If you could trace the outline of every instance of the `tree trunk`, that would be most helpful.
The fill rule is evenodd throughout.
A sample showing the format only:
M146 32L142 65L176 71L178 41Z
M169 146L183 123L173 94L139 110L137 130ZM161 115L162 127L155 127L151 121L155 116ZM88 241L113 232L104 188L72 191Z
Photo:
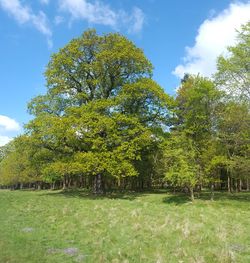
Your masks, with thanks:
M200 183L197 187L197 193L198 191L197 195L199 199L200 197L200 195L202 190L202 186Z
M64 176L63 181L63 185L62 190L65 190L67 188L66 183L66 176Z
M72 178L68 176L67 185L68 188L71 188Z
M123 190L125 190L126 189L128 184L128 181L125 177L123 180Z
M194 194L193 187L190 187L189 189L191 201L193 202L194 200Z
M76 188L74 189L78 188L79 184L79 181L75 178L73 181L73 188Z
M141 192L144 188L144 181L142 177L139 182L139 187Z
M237 194L238 190L238 181L239 180L235 179L235 191Z
M70 177L68 180L68 188L71 188L72 186L72 179Z
M211 187L211 201L215 200L214 199L214 184L212 182Z
M241 193L242 189L242 181L243 180L239 179L239 190Z
M228 174L227 181L228 193L231 193L231 188L230 177Z
M122 185L121 180L121 178L118 178L117 181L117 188L120 189L121 189L121 183Z
M246 179L246 190L249 191L249 179Z
M152 180L153 176L151 172L146 182L147 186L147 189L152 189Z
M55 182L52 182L51 185L51 190L55 190Z
M83 188L84 186L84 182L83 177L84 176L80 175L79 184L79 188Z
M97 174L94 178L93 183L93 193L99 195L100 195L104 193L103 186L102 176L101 174Z

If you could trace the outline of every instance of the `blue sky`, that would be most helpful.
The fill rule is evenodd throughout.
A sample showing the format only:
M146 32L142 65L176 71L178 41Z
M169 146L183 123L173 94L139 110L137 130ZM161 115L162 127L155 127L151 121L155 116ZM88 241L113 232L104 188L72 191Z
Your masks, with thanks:
M1 59L0 68L1 75L0 94L0 146L22 131L22 125L32 117L27 114L27 102L35 96L46 91L43 73L52 53L57 51L71 39L78 36L88 28L96 28L98 33L104 33L118 31L126 36L142 48L155 67L154 78L168 93L173 94L184 72L199 73L209 77L214 73L216 57L220 54L225 53L226 46L235 44L235 30L250 19L250 1L210 0L201 1L197 0L98 0L0 0L0 55Z

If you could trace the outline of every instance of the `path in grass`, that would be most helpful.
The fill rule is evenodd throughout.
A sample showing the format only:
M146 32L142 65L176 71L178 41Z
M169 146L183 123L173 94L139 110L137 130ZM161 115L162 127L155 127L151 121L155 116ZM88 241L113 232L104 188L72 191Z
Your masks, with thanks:
M209 262L213 263L220 262L250 262L250 193L242 193L230 196L225 193L216 193L214 203L204 198L191 203L184 196L176 196L165 193L145 193L141 194L113 195L102 198L94 198L81 191L73 191L64 193L57 191L10 191L0 190L0 262L4 263L83 262L110 262L114 263L123 262L153 262L157 263L170 262L194 262L198 263Z

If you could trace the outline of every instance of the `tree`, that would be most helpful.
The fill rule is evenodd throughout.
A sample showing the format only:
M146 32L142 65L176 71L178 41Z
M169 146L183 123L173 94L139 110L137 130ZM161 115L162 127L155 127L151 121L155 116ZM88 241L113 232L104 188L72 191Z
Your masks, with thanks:
M236 192L241 184L241 179L246 179L248 184L249 177L247 177L249 173L250 147L249 148L250 136L250 116L248 104L244 103L228 102L223 108L220 113L218 120L218 137L220 141L224 153L225 159L228 169L228 180L230 181L234 180L236 185Z
M166 171L166 180L172 184L173 186L184 187L188 188L190 195L191 200L194 201L194 187L199 183L201 183L202 177L201 170L197 161L197 153L192 139L183 132L172 132L170 138L166 142L164 156Z
M9 185L15 187L15 188L22 187L24 183L39 181L38 174L40 169L34 169L39 164L36 162L34 162L35 158L32 153L31 143L30 142L30 138L24 135L17 137L10 143L5 146L7 150L4 158L0 164L0 184L5 185Z
M199 76L186 75L185 79L182 82L182 84L177 93L176 102L176 110L175 108L176 117L173 128L179 130L185 130L190 136L194 141L197 146L200 150L205 144L203 143L210 139L214 132L216 123L216 119L215 118L218 107L222 93L217 89L212 81L206 78Z
M174 135L170 140L179 140L177 148L188 147L181 141L185 140L189 141L190 153L185 154L181 151L180 156L181 160L175 163L175 169L181 169L187 176L183 176L184 183L187 178L192 178L192 183L201 184L209 181L213 188L213 183L216 179L215 175L210 174L210 179L206 178L209 174L205 172L206 166L206 160L205 155L209 153L209 148L215 138L216 132L216 115L219 108L222 92L217 89L212 81L201 76L185 75L177 94L175 102L174 118L172 120L172 132L176 131L178 136ZM194 188L190 181L189 189ZM192 160L192 163L188 164L188 159ZM193 156L188 156L190 154ZM195 175L195 170L197 174Z
M249 101L250 97L250 35L250 22L246 23L248 24L242 26L241 31L238 32L238 38L237 36L238 43L234 46L228 47L228 56L219 56L217 64L217 72L215 75L215 79L218 85L229 92L233 97Z
M46 95L36 97L29 105L30 112L36 115L42 111L59 115L64 113L65 108L73 106L80 106L88 103L93 100L114 98L125 84L131 84L144 77L149 78L152 74L152 65L145 57L141 49L137 48L134 44L119 34L110 34L103 36L98 36L94 30L87 30L81 37L71 40L69 44L59 50L60 51L52 56L45 73L47 81L48 91Z
M74 39L57 53L53 55L45 73L48 89L45 95L34 98L29 105L29 110L36 117L27 126L27 131L33 140L37 143L37 147L46 149L51 156L44 171L47 179L49 174L60 174L64 179L81 174L91 177L93 182L93 189L95 193L103 193L105 186L105 182L109 177L118 178L138 175L139 172L135 164L142 159L142 153L149 152L156 143L156 135L154 131L158 128L160 129L168 117L168 106L172 100L166 95L161 87L151 79L152 73L152 65L145 57L142 51L124 37L118 34L110 34L99 37L94 30L88 30L81 37Z
M14 150L14 148L13 141L11 141L5 145L0 147L0 162L4 160L4 159L8 154Z

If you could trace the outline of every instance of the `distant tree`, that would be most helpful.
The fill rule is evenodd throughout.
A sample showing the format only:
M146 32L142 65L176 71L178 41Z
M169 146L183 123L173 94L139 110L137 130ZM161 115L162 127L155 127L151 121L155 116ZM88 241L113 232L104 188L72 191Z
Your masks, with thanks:
M228 102L225 106L220 112L218 123L218 137L225 156L225 161L227 165L228 169L228 180L234 180L236 185L236 191L238 190L238 186L240 187L242 179L246 179L248 187L249 189L249 181L250 145L250 114L248 104L244 103Z
M14 148L13 141L11 141L5 145L0 147L0 162L12 151L13 151Z
M9 144L5 147L9 149L5 156L0 165L0 184L4 185L8 185L12 186L16 188L22 188L24 183L33 182L39 180L37 177L38 173L34 168L34 163L31 158L32 157L30 145L30 138L24 135L17 137Z

